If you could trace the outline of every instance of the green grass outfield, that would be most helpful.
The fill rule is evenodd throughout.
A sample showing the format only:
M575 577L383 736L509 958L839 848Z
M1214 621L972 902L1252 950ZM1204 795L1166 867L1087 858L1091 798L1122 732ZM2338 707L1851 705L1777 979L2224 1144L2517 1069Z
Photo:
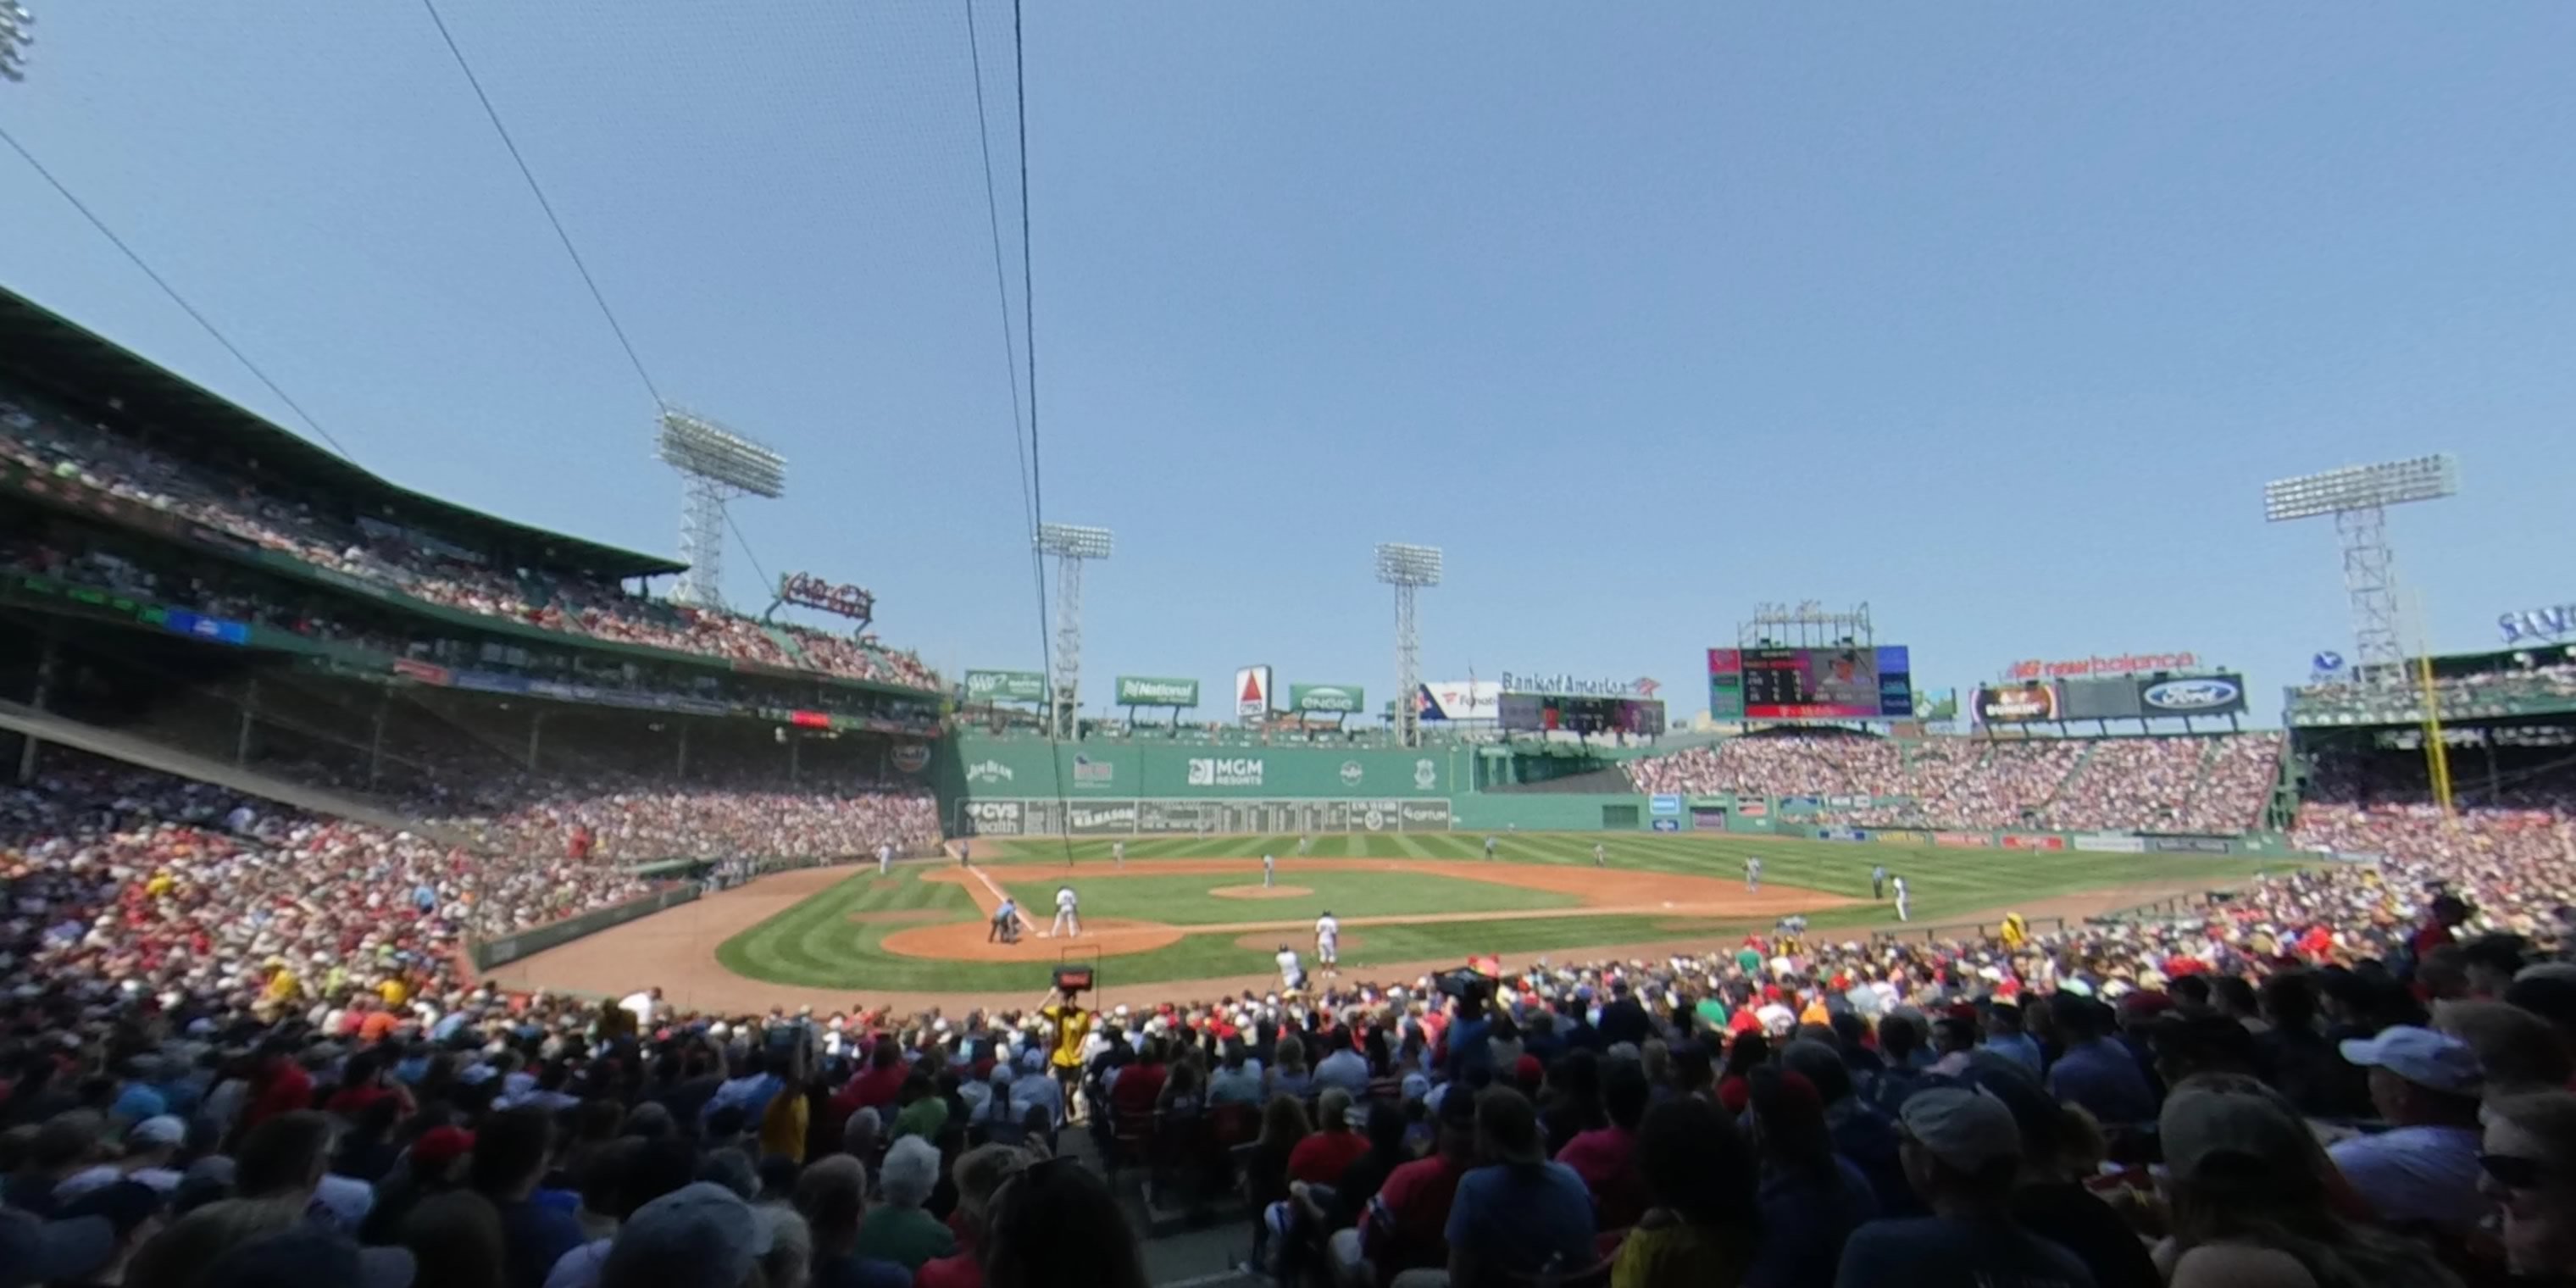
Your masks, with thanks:
M1909 882L1919 925L2090 889L2165 882L2222 884L2296 864L2284 859L1954 849L1813 841L1736 835L1563 833L1499 836L1499 859L1514 863L1589 865L1596 840L1619 869L1739 877L1746 857L1762 858L1765 882L1867 900L1871 866L1882 863ZM1081 886L1083 869L1110 863L1110 839L977 840L975 860L1043 922L1069 855L1086 916L1167 922L1178 927L1310 918L1323 906L1343 917L1543 909L1571 902L1552 893L1424 874L1345 872L1283 874L1282 883L1316 890L1315 896L1251 901L1209 896L1210 887L1259 883L1259 854L1295 857L1295 837L1129 838L1126 877ZM913 923L853 923L853 914L926 909L978 924L982 916L963 887L921 879L931 868L913 864L880 878L871 866L726 941L717 956L730 971L765 981L830 989L981 992L1027 989L1034 973L1027 963L940 962L886 952L882 940ZM1472 951L1527 955L1570 946L1595 946L1689 937L1667 917L1572 912L1562 918L1353 926L1343 968L1363 976L1371 964L1464 957ZM1162 949L1104 959L1104 978L1121 985L1255 974L1273 969L1269 951L1239 946L1237 930L1190 934ZM1480 859L1482 833L1318 835L1312 858ZM1243 876L1147 875L1157 859L1247 858ZM1891 908L1878 904L1819 911L1810 920L1817 929L1890 921ZM1761 924L1710 921L1706 931L1713 947Z

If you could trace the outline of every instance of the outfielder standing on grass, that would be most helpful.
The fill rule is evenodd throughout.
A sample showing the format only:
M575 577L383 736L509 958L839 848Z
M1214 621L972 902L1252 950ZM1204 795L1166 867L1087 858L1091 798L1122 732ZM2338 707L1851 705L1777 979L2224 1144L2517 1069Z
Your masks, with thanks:
M1304 857L1310 853L1312 842L1311 835L1301 834L1298 840L1296 852L1297 856Z
M1264 881L1262 886L1266 889L1275 888L1275 858L1265 852L1262 860Z
M885 876L889 873L893 847L890 843L881 843L877 852L879 876Z
M1113 842L1113 860L1116 867L1122 870L1126 851L1125 843L1123 839Z
M1597 867L1606 868L1606 853L1605 846L1597 841L1593 848L1593 857Z
M1483 858L1489 862L1495 858L1497 839L1489 833L1483 840Z
M1749 857L1745 863L1746 888L1748 892L1754 892L1759 890L1763 862L1757 857Z

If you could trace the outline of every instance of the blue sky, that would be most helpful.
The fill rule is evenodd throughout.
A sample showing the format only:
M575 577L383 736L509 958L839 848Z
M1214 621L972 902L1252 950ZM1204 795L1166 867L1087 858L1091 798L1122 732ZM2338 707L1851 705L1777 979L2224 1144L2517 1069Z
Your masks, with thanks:
M2437 648L2486 645L2498 611L2573 599L2576 381L2576 8L2555 1L2466 5L1512 5L1034 6L1027 26L1040 402L1050 517L1115 527L1119 554L1088 578L1086 674L1196 675L1217 690L1236 664L1271 662L1281 679L1391 685L1390 602L1368 573L1376 540L1442 544L1449 577L1422 605L1427 676L1565 671L1662 679L1678 717L1704 702L1701 653L1762 600L1866 601L1930 686L1968 685L2016 658L2182 649L2246 669L2263 696L2349 636L2330 525L2266 528L2257 495L2266 477L2435 449L2460 454L2463 496L2396 514L2392 534ZM736 511L757 558L874 587L884 636L952 669L1039 663L963 7L447 1L445 12L665 393L774 442L792 458L790 497ZM0 85L0 119L376 472L499 513L657 552L676 546L678 485L648 454L651 408L427 20L415 5L110 6L33 0L43 26L29 82ZM285 410L4 152L0 280L255 408ZM1015 175L1006 6L979 8L1006 204ZM726 570L737 601L759 594L738 548Z

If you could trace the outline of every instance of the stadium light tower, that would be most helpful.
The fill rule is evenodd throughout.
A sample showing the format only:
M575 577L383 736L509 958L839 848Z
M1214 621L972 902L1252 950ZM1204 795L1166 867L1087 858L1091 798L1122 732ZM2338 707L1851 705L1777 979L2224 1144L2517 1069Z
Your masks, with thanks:
M0 78L19 83L25 80L26 52L36 42L33 33L34 16L24 5L13 0L0 0Z
M722 607L721 564L725 544L726 506L736 494L776 499L784 492L784 459L776 451L701 416L665 407L660 419L657 456L683 475L684 487L681 536L682 554L688 565L675 598L702 607Z
M2268 482L2263 490L2266 521L2277 522L2331 515L2341 541L2343 576L2355 624L2355 676L2363 683L2394 687L2404 683L2399 607L2394 587L2393 554L2387 540L2385 511L2388 506L2451 497L2458 490L2457 463L2449 453L2343 468Z
M1398 745L1410 748L1420 745L1418 693L1418 644L1416 601L1418 589L1439 584L1443 565L1442 551L1437 547L1396 543L1380 543L1375 549L1375 579L1394 588L1396 621L1397 689L1394 712Z
M1075 736L1080 658L1082 566L1086 560L1107 560L1113 552L1113 534L1105 527L1042 523L1036 538L1038 551L1057 557L1057 577L1055 666L1050 703L1050 728L1052 736L1069 739Z

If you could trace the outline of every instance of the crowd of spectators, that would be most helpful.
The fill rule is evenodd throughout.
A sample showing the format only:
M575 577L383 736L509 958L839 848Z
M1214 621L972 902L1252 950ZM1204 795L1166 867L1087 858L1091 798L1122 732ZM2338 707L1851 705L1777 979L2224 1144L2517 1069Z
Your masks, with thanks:
M2183 912L1973 938L1749 938L1699 954L1369 982L1089 1012L1061 995L1022 1010L895 1013L860 1000L828 1013L704 1016L674 1010L638 963L635 994L610 1004L497 993L434 964L475 888L434 849L237 803L223 792L90 770L9 799L9 897L0 1014L0 1270L7 1282L230 1288L303 1266L300 1287L674 1285L1143 1283L1139 1246L1097 1164L1230 1173L1253 1201L1256 1273L1351 1288L1602 1280L1616 1285L2107 1284L2416 1285L2565 1282L2576 1272L2575 899L2565 813L2475 810L2453 824L2398 805L2312 807L2300 838L2354 858L2250 881Z
M1842 735L1744 737L1627 762L1627 775L1641 793L1692 795L1723 794L1812 800L1818 819L1871 826L2094 829L2235 833L2258 824L2278 774L2281 743L2278 733L2144 738L1984 740L1946 738L1905 741Z
M461 549L382 525L354 526L187 465L95 426L84 425L0 398L0 454L57 479L183 518L319 568L378 584L431 603L545 629L777 667L936 690L941 680L915 655L801 626L761 623L736 613L673 604L632 595L619 586L523 569L496 569Z
M2576 702L2576 660L2539 661L2535 658L2528 664L2464 674L2438 675L2433 682L2438 701L2447 716L2464 717L2476 709L2527 703L2557 708ZM2301 718L2347 716L2357 723L2407 723L2407 713L2420 704L2421 693L2411 672L2401 684L2385 687L2340 681L2295 687L2291 695L2293 713ZM2555 645L2546 652L2564 656Z

